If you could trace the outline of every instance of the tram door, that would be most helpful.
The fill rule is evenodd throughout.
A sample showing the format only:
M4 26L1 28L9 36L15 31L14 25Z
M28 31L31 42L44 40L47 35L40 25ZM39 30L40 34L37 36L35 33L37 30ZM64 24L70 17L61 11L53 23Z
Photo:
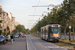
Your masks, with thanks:
M48 29L48 37L50 41L50 38L52 31L50 26Z
M50 41L50 33L51 27L48 27L48 38Z

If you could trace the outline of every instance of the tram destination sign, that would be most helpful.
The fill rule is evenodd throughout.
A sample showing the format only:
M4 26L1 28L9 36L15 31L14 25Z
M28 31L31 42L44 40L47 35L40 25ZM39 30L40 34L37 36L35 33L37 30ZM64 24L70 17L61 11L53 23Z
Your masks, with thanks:
M52 27L60 27L60 25L52 25Z

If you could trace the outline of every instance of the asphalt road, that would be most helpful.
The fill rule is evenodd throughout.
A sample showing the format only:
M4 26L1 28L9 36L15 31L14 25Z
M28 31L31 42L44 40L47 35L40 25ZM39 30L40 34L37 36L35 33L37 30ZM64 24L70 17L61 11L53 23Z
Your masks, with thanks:
M8 45L3 45L3 44L0 44L0 50L69 50L67 48L61 47L50 42L47 42L47 41L42 40L31 35L27 35L26 38L22 38L21 36L20 38L15 38L14 44L12 45L11 44L8 44ZM26 43L27 43L27 46L26 46ZM27 49L26 48L27 47ZM63 36L64 37L64 36ZM27 41L27 42L26 42Z
M11 44L6 45L0 44L0 50L26 50L26 39L21 37L19 38L15 38L15 40L12 46Z
M67 48L61 47L54 44L53 43L42 40L31 35L28 35L26 36L27 40L26 38L27 42L27 50L69 50Z

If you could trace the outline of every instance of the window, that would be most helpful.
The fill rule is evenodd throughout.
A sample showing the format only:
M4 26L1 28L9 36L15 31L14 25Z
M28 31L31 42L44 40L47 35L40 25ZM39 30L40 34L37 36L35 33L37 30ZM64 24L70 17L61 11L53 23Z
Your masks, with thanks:
M60 33L60 28L51 28L53 34L54 33Z

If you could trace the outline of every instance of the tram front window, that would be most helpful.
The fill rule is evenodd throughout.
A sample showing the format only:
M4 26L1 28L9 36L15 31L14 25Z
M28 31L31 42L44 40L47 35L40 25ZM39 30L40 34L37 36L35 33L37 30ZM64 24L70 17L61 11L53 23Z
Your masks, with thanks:
M52 28L52 33L60 33L60 28Z

